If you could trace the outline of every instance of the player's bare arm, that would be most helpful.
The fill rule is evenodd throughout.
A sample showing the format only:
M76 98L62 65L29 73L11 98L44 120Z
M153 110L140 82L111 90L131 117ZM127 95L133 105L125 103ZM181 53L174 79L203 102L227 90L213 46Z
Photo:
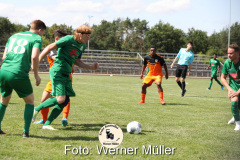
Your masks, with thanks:
M165 78L168 79L168 71L167 66L168 65L164 64L165 74Z
M41 82L41 79L38 74L39 63L39 59L40 49L36 47L35 46L32 50L32 55L31 59L32 63L32 67L36 81L36 84L38 87Z
M226 77L227 79L227 75L226 75L222 73L221 76L221 81L224 86L228 89L228 97L231 98L232 98L239 95L240 91L239 89L238 92L238 93L233 90L229 85L227 82Z
M141 73L140 78L143 79L143 74L147 66L148 65L144 65L143 64Z
M77 59L74 63L76 65L81 68L89 69L94 70L98 69L99 68L99 64L97 62L95 63L91 66L87 64L84 63L84 61L83 63L81 59Z
M41 53L39 57L39 63L51 50L58 49L58 48L55 42L51 44L46 47Z
M207 68L205 69L208 70L211 65L209 64Z
M189 76L191 71L192 65L191 63L189 66L189 70L187 75Z

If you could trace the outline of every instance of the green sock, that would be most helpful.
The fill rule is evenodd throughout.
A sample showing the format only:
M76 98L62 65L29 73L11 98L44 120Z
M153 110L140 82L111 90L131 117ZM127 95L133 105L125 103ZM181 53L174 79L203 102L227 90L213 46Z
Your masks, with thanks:
M52 121L58 117L62 111L64 107L61 103L60 105L55 105L50 115L47 120L44 124L44 126L49 125L53 122Z
M214 81L210 81L209 88L210 90L213 82Z
M219 85L222 86L222 84L218 79L216 80Z
M32 118L33 117L34 105L29 104L25 104L24 119L25 123L23 132L29 133L29 129L31 124Z
M233 116L235 120L235 121L239 121L239 113L238 102L234 101L231 103L231 109Z
M0 103L0 131L1 129L1 123L5 114L6 108L8 106L3 105L5 104Z
M48 99L36 107L35 106L35 110L39 112L40 110L44 108L48 108L54 106L58 104L56 97L52 97Z

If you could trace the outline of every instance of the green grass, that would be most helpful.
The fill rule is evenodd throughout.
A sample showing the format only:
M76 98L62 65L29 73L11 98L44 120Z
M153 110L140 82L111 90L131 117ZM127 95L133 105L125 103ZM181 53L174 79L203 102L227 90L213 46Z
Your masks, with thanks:
M211 92L206 90L209 84L209 79L187 79L187 92L185 97L180 97L180 90L173 77L168 80L163 79L164 99L167 104L164 106L160 105L159 98L155 84L147 89L146 104L139 104L142 80L138 77L96 76L74 75L73 80L73 86L77 96L71 99L71 106L69 118L69 125L65 128L61 126L62 115L53 121L53 125L58 131L41 130L41 125L32 124L30 130L30 138L26 139L21 137L24 123L23 119L24 105L23 100L17 97L16 93L14 92L2 123L2 129L9 135L5 136L0 136L0 159L105 159L181 159L185 160L206 159L212 160L229 159L239 159L240 155L239 149L240 145L240 133L233 130L236 125L228 125L227 122L232 117L230 107L230 102L227 97L227 89L221 90L219 85L214 80ZM133 148L139 147L136 155L122 155L98 154L96 146L102 147L97 137L102 126L110 123L116 124L121 127L124 133L123 143L118 147ZM148 145L157 146L164 145L165 147L176 148L174 155L142 155L142 146L148 147ZM91 148L89 155L74 155L69 151L67 155L63 154L65 145L70 145L77 148L82 147L86 147ZM36 107L39 104L43 90L49 77L49 74L42 74L42 84L38 87L34 86L35 102ZM131 121L139 121L142 126L142 133L138 135L134 135L126 133L126 125ZM31 76L32 82L35 83L32 74ZM40 114L36 119L40 119Z

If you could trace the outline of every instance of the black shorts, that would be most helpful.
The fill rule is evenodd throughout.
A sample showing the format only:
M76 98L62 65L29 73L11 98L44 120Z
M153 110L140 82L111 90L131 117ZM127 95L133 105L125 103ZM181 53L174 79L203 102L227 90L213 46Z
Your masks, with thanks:
M186 65L178 65L176 71L176 77L180 77L180 76L185 79L187 74L188 66Z

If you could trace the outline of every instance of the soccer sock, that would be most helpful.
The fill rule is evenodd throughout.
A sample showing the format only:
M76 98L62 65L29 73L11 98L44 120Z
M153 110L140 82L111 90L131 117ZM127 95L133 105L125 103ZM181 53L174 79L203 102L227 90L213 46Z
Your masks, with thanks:
M219 85L222 86L222 84L218 79L216 80Z
M210 80L210 83L208 88L211 89L211 88L213 81Z
M185 82L182 82L182 90L185 90Z
M24 119L25 123L23 132L29 133L29 130L32 120L34 108L34 105L29 104L25 104Z
M49 108L45 108L40 111L42 115L43 122L45 123L48 118Z
M163 100L163 92L158 92L160 97L160 100Z
M64 107L62 104L58 104L60 105L55 105L50 115L47 120L44 124L44 126L49 125L53 122L52 121L58 117L62 111Z
M1 123L5 114L6 108L8 106L3 105L5 104L0 103L0 131L1 129Z
M238 102L237 101L233 101L231 104L231 109L233 116L235 120L235 121L239 121L239 113Z
M63 109L63 118L66 118L67 119L69 114L70 108L70 101Z
M179 80L177 83L182 90L182 84Z
M49 98L38 106L36 108L35 106L35 111L39 111L38 112L42 109L44 108L48 108L54 106L58 104L56 97L53 97Z
M141 101L145 102L145 100L146 94L141 93Z

